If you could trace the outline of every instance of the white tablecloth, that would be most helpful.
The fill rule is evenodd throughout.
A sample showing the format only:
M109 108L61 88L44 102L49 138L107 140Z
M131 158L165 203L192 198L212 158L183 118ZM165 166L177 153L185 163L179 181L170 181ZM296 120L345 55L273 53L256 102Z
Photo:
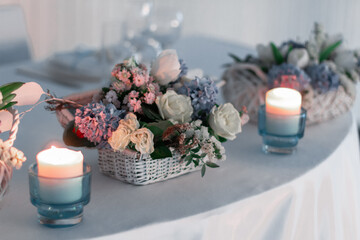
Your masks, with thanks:
M36 208L30 204L28 190L27 167L35 161L36 153L51 142L61 142L62 129L56 121L55 116L39 107L27 115L23 119L15 145L26 153L28 160L20 171L15 171L9 193L1 203L0 218L0 239L245 239L360 239L359 232L360 226L359 152L356 124L350 113L329 122L306 128L305 136L298 145L298 152L289 156L266 155L261 152L261 139L258 135L256 126L248 125L235 141L225 143L228 158L219 169L208 170L204 178L197 172L164 182L142 187L125 184L102 175L97 170L96 161L97 155L95 150L84 150L85 159L93 166L93 181L91 202L85 209L83 222L77 226L66 229L49 229L36 223ZM226 52L244 50L233 45L201 38L190 38L179 43L179 51L191 66L204 68L206 72L216 76L220 76L222 64L228 60ZM31 80L15 74L15 65L0 69L0 76L7 81ZM78 90L57 86L49 82L39 82L44 87L56 92L61 96Z
M138 239L140 235L145 239L245 239L253 240L258 239L297 239L301 240L308 239L360 239L360 223L359 219L360 185L358 139L355 122L353 122L349 133L334 152L323 162L318 166L302 176L290 182L265 192L210 211L175 221L151 225L119 234L114 234L100 239ZM227 186L231 188L242 186Z

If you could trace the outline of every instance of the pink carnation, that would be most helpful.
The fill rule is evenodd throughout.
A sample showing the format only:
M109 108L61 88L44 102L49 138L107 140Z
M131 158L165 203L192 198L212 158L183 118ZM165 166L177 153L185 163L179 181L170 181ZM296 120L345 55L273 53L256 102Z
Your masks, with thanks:
M124 91L126 86L125 85L123 82L116 82L112 83L112 85L113 89L117 92L122 92Z
M138 98L139 96L139 92L138 92L134 90L130 92L129 95L129 99Z
M160 90L160 86L156 83L150 83L148 86L149 91L155 93L153 94L157 94Z
M142 112L141 105L141 101L134 98L133 99L129 99L129 103L128 104L130 111L137 112L141 113Z
M112 76L115 77L118 75L121 69L122 68L118 67L115 66L111 73Z
M136 74L133 75L133 79L134 83L137 87L139 87L145 84L145 79L144 75L136 73Z
M148 93L145 93L145 99L144 97L145 103L150 104L154 103L155 99L155 97L156 97L154 93L150 92L146 92Z
M127 85L130 83L130 79L129 79L131 75L126 69L123 69L120 73L120 70L117 75L118 79L123 82Z

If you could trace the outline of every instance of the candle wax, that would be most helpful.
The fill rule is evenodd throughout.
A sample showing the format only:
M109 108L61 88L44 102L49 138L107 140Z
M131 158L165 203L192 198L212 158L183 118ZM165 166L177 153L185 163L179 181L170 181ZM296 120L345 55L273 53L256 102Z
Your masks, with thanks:
M284 136L289 135L296 135L299 129L299 124L301 108L301 94L297 91L293 89L285 88L275 88L270 90L266 94L266 102L265 106L266 114L266 128L267 132L272 134Z
M82 192L82 185L81 178L75 178L83 174L83 154L79 151L74 151L69 149L52 147L39 153L37 156L39 183L39 194L42 201L46 203L59 204L71 203L81 198Z

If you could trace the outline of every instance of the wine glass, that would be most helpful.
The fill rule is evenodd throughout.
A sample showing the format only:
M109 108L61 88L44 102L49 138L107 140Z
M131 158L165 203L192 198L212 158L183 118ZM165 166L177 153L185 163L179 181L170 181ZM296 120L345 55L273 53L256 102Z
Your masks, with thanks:
M150 22L148 27L147 34L161 44L162 49L165 49L169 47L180 37L182 27L183 19L183 13L173 6L172 5L168 5L164 3L159 5L154 8L153 13L150 18Z

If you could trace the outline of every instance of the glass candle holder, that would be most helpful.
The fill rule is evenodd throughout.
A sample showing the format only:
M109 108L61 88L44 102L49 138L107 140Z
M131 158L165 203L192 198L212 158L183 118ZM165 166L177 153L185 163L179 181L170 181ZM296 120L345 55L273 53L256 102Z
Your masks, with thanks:
M29 179L30 199L32 204L37 207L39 224L40 223L49 227L67 227L75 225L82 221L84 206L88 204L90 200L91 176L91 166L84 163L83 170L83 175L69 178L58 178L42 177L38 175L38 166L36 162L29 167Z
M294 152L298 143L299 139L303 137L305 128L306 118L306 110L302 108L300 114L294 115L281 115L266 113L265 105L261 105L259 109L258 114L258 129L259 133L262 137L263 142L262 146L262 150L267 153L290 154Z

